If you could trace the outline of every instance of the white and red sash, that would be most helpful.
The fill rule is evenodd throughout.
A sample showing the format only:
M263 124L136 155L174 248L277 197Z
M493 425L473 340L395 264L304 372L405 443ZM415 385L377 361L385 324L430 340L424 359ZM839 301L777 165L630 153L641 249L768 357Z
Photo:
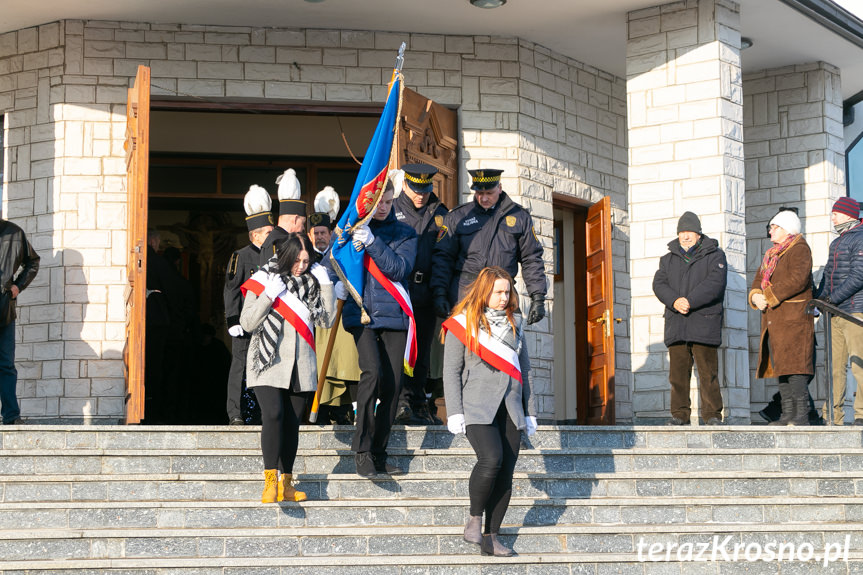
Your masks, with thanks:
M315 352L314 327L308 307L298 298L287 289L272 303L273 309L287 321ZM240 286L244 298L248 290L259 297L263 292L270 273L260 270Z
M522 377L518 355L514 350L505 344L493 338L483 330L479 330L475 344L477 348L476 355L494 368L505 373L522 383ZM466 318L465 314L459 314L443 321L442 328L443 332L449 332L462 342L466 348L470 349L467 339Z
M364 260L364 267L385 289L399 304L403 312L408 316L409 322L406 346L404 354L404 372L409 376L413 376L417 355L416 326L412 305L409 295L402 285L387 278L368 254L366 254Z

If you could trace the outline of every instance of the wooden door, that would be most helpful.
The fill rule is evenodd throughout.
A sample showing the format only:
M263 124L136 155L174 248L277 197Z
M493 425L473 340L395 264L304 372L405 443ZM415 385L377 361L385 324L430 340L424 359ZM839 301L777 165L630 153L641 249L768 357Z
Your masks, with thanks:
M149 149L150 79L150 68L139 66L133 87L128 90L127 109L127 121L124 146L126 157L128 199L127 203L128 235L127 273L128 283L126 290L126 341L124 349L124 358L126 369L126 424L138 424L144 416L145 378L145 328L147 255L146 250Z
M458 136L458 125L456 112L432 101L405 87L403 94L403 99L397 137L397 145L399 166L409 163L424 163L437 167L439 171L434 180L434 192L450 210L459 205L457 152Z
M591 425L613 425L615 421L614 396L615 367L613 298L614 288L612 267L610 199L606 197L589 208L585 225L587 337L587 346L589 375L585 385L579 385L578 414L579 423Z

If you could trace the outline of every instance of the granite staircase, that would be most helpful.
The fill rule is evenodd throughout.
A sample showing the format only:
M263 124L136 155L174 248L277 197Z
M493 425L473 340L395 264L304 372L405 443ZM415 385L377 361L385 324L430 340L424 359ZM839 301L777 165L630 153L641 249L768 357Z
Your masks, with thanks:
M656 427L542 427L523 449L516 473L512 503L501 533L519 555L509 559L479 556L477 547L461 541L467 510L467 480L475 458L464 436L454 437L443 428L394 428L389 460L409 474L374 482L355 475L350 445L352 427L303 427L295 473L310 499L304 503L261 504L262 475L258 428L69 426L0 426L0 574L158 574L461 575L509 574L538 575L803 573L863 574L863 428L692 427L687 429ZM771 544L784 552L783 561L766 561ZM837 560L824 564L825 549Z

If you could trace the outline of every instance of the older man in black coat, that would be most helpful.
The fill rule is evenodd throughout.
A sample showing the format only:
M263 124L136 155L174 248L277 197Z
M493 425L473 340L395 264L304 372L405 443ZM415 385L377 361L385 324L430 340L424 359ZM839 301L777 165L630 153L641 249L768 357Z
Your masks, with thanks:
M722 425L722 400L718 380L718 348L721 342L721 333L724 295L727 281L727 269L726 256L715 240L703 235L699 218L693 212L685 212L678 221L678 238L668 243L669 253L663 256L653 282L653 292L665 306L665 343L669 350L671 394L671 417L667 425L689 425L691 413L689 392L693 361L697 366L700 384L701 417L707 425Z

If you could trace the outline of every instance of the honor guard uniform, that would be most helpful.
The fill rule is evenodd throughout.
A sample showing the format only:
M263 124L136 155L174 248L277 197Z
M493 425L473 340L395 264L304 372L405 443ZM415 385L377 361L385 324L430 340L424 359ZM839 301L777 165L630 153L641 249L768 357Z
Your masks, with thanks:
M243 303L243 298L239 287L261 267L261 247L274 228L271 210L272 201L268 192L260 186L252 185L244 197L244 207L247 215L246 222L249 233L250 244L234 252L231 257L227 269L223 295L228 331L232 339L232 360L228 379L227 402L226 407L230 425L243 425L241 399L248 347L251 335L244 332L238 322Z
M452 210L446 217L435 244L431 285L435 309L442 317L448 316L452 306L464 296L468 286L484 267L499 266L515 277L521 264L523 278L532 301L526 323L531 324L541 320L545 314L544 304L547 288L542 246L536 236L531 215L502 190L500 181L502 170L494 169L468 170L472 178L471 188L475 191L475 199Z
M279 206L279 215L277 224L261 248L261 255L260 266L264 265L276 254L276 244L287 237L290 232L304 233L306 220L306 206L301 197L301 187L294 169L287 169L284 173L277 177Z
M315 252L315 261L319 262L328 253L332 230L337 220L340 207L340 200L337 192L330 186L326 186L316 195L313 205L315 211L309 218L310 229L309 236L312 241Z
M431 415L428 405L425 388L429 373L431 349L437 320L434 308L434 301L430 286L432 267L432 252L448 211L433 191L433 179L439 169L427 164L406 164L401 169L405 172L402 193L394 200L393 209L398 220L413 227L418 236L417 254L414 267L408 281L408 287L416 323L417 355L413 377L405 375L396 415L396 423L411 425L443 424L440 420Z

